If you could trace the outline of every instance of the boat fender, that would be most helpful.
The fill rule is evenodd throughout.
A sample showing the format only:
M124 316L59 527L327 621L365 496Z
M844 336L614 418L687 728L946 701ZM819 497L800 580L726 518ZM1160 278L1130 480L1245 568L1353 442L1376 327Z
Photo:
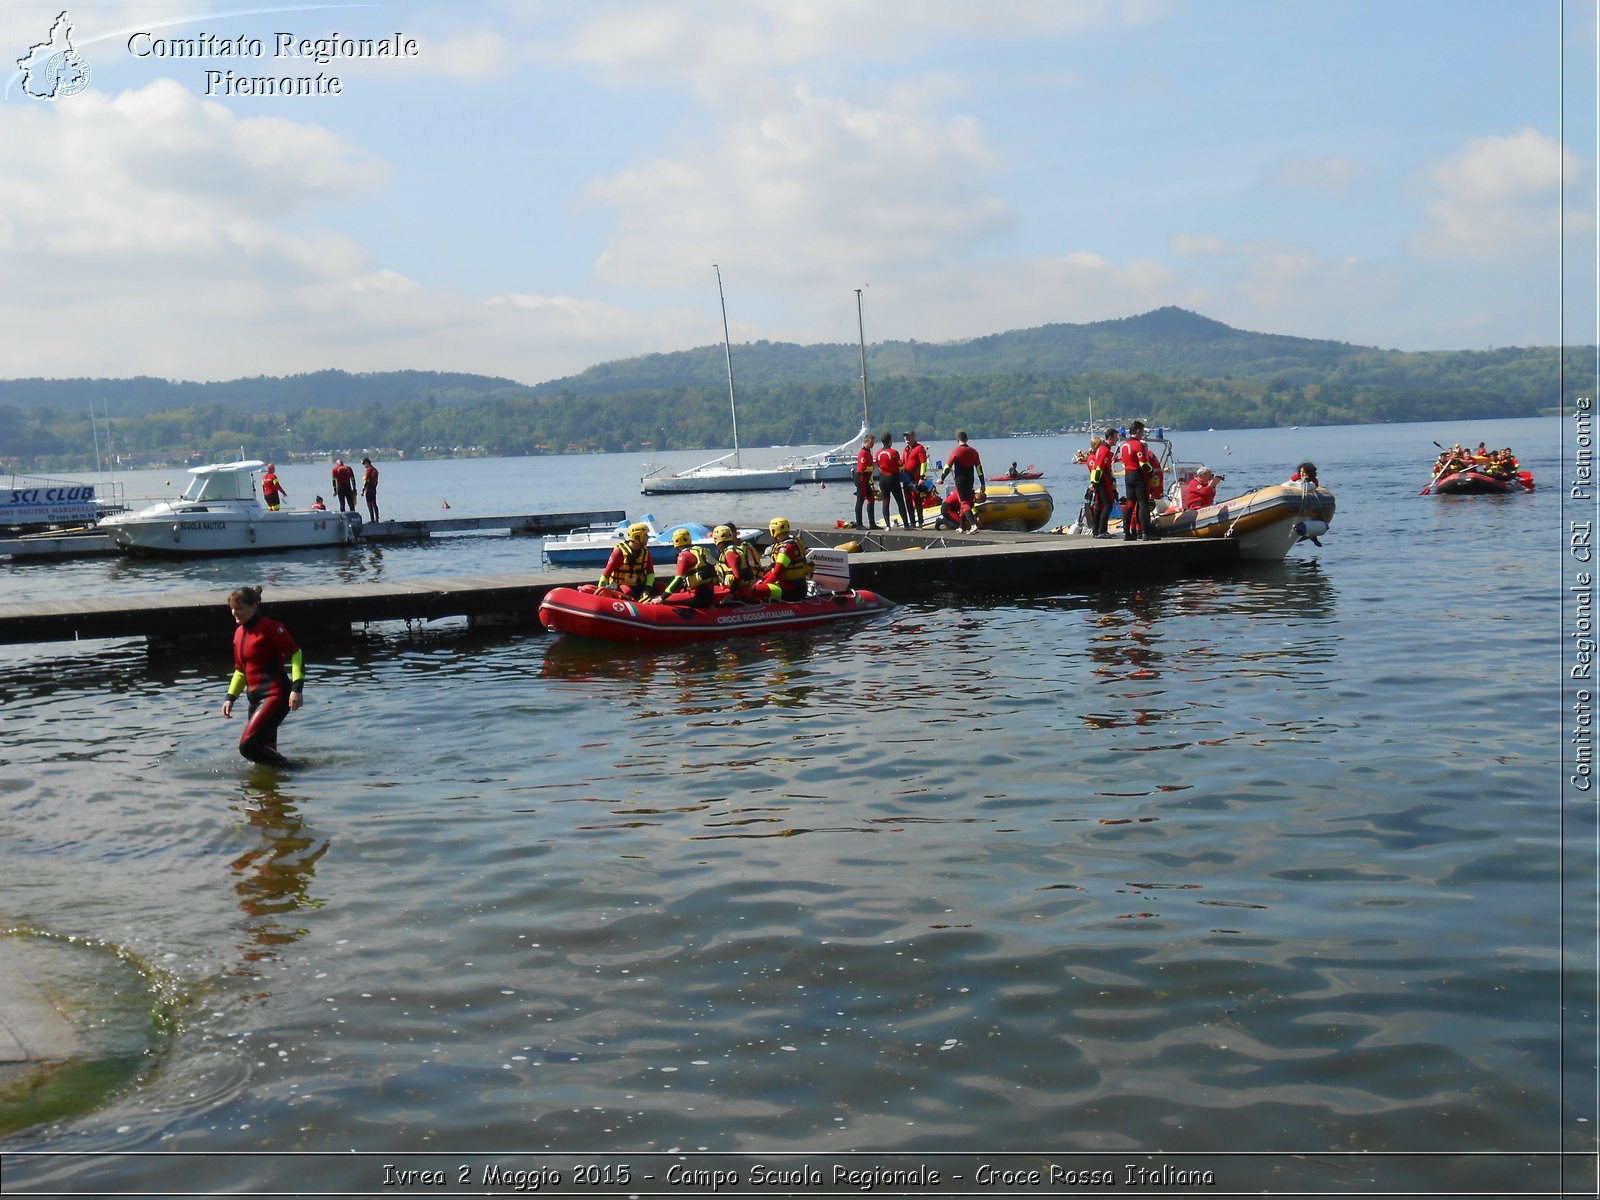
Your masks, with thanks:
M181 522L174 522L172 529L172 538L175 543L181 542Z
M1310 540L1314 545L1321 547L1319 537L1327 532L1328 528L1327 522L1312 520L1297 522L1294 528L1298 541Z
M861 552L861 544L859 540L851 540L839 544L835 549L848 553L857 553Z

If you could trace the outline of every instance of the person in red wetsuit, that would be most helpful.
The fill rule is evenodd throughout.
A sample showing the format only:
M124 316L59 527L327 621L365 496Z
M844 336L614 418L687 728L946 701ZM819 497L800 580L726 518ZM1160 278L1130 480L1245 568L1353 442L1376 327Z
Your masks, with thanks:
M928 472L928 459L926 446L917 441L915 430L908 430L904 436L904 449L902 453L902 466L905 477L904 486L906 501L911 524L919 528L924 525L924 500L930 489L927 478Z
M1117 496L1113 471L1117 438L1116 429L1107 428L1101 438L1095 438L1086 460L1093 498L1092 511L1092 531L1095 538L1109 538L1108 522L1116 506Z
M340 512L348 511L357 512L356 488L354 470L340 458L336 460L331 472L332 482Z
M277 731L289 712L301 708L304 673L302 652L281 622L260 615L261 590L257 587L241 587L229 595L228 603L237 625L233 642L235 668L221 712L225 718L231 718L234 701L243 691L249 702L249 716L238 746L242 756L255 762L282 767L295 765L277 751Z
M267 463L261 482L262 495L263 501L268 509L275 512L279 510L283 499L287 497L287 493L276 476L274 464Z
M882 505L885 511L885 524L887 528L891 523L890 508L892 499L899 513L903 527L909 524L906 502L901 482L902 470L902 459L900 453L893 448L893 433L885 432L881 438L881 444L876 459Z
M1124 522L1124 540L1159 540L1151 525L1152 493L1152 476L1157 470L1153 457L1142 439L1146 428L1142 422L1136 421L1129 428L1127 436L1120 447L1120 457L1124 470L1125 493L1130 507Z
M369 519L375 523L380 520L377 498L379 472L370 459L364 456L362 463L364 467L362 489L369 515Z
M1183 486L1183 506L1185 510L1207 507L1215 502L1217 483L1224 477L1215 475L1208 467L1202 466Z
M876 528L875 514L876 510L876 490L874 486L874 456L875 435L867 432L857 456L853 477L856 485L856 496L855 519L851 527L861 528L862 508L865 504L867 512L867 529Z
M674 576L663 589L662 598L666 602L698 608L710 607L715 601L714 588L717 575L714 558L703 548L695 545L689 529L680 527L673 533L673 547L679 551Z
M967 431L957 432L957 445L951 452L940 474L939 482L941 487L953 470L955 477L955 486L961 502L959 521L964 533L976 530L976 521L971 512L973 505L986 500L986 482L979 452L969 445Z

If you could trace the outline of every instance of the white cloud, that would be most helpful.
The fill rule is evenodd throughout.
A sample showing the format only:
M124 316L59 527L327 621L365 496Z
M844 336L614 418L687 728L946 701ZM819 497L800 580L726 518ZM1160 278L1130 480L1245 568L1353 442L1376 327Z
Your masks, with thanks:
M601 280L674 286L721 255L736 255L744 271L771 284L793 283L814 276L820 267L859 274L888 263L909 269L940 255L959 255L1006 227L1011 217L1000 202L984 194L980 180L996 159L975 122L964 118L942 119L914 112L854 106L837 98L816 95L802 87L783 106L731 119L714 145L691 149L592 183L588 198L618 212L618 233L596 264Z
M622 337L649 337L645 322L600 302L569 298L505 297L481 303L420 284L378 263L357 241L310 226L322 205L365 195L384 181L389 168L323 128L275 118L243 118L166 80L112 97L91 90L60 106L17 108L0 129L0 156L14 168L0 176L0 275L27 282L0 293L0 375L154 375L203 379L341 367L369 370L399 366L516 372L529 382L636 349ZM683 337L670 314L654 332Z
M1471 141L1456 154L1427 166L1420 174L1419 186L1425 189L1427 226L1413 238L1413 247L1425 255L1490 260L1507 259L1542 251L1554 261L1564 220L1569 229L1593 229L1593 166L1547 136L1530 129L1511 136L1490 136ZM1567 213L1561 212L1563 178L1567 181Z

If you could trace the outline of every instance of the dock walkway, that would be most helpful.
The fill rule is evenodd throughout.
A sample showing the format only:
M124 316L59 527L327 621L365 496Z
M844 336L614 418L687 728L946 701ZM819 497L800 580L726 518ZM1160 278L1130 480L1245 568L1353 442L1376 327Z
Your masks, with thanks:
M861 550L850 555L852 582L900 600L924 595L1018 595L1135 574L1181 574L1212 571L1237 562L1237 544L1227 539L1170 539L1157 542L1128 542L1044 534L991 533L967 538L915 530L858 534L835 530L801 531L810 545L831 546L853 539ZM537 610L545 594L554 587L594 582L593 569L327 585L274 589L266 599L272 613L304 640L340 638L357 625L388 621L431 621L463 616L473 623L537 623ZM160 645L229 637L233 624L222 594L193 588L110 600L79 596L0 605L0 644L142 637Z
M357 542L386 542L424 540L437 535L504 531L512 536L539 536L568 532L593 525L614 525L627 517L621 509L590 512L442 518L419 520L389 520L363 523ZM120 553L107 535L89 527L71 530L0 538L0 556L18 560L109 555Z

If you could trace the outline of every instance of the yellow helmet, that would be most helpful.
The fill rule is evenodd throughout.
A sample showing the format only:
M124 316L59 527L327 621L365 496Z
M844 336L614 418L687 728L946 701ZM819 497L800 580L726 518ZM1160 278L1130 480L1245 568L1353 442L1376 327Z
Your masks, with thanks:
M727 525L718 525L713 531L713 540L715 545L720 546L736 540L736 534L733 528Z
M790 532L790 524L786 518L779 516L771 519L768 527L770 535L775 539L786 537Z
M674 548L681 549L687 548L692 544L693 540L692 536L687 528L681 527L674 531L672 538L672 543Z
M650 529L648 525L642 522L629 525L627 532L628 539L637 543L642 543L648 540L650 533Z

